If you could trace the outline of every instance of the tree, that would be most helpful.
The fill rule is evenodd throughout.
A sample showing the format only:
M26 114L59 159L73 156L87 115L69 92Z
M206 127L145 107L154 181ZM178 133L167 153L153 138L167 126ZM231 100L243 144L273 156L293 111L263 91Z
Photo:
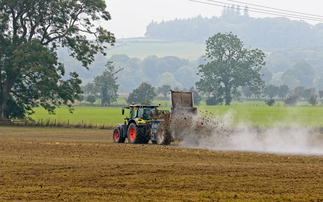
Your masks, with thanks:
M242 88L243 95L247 98L250 99L253 94L253 93L249 87L247 86L246 86Z
M316 89L314 88L306 88L303 93L302 97L305 99L309 99L311 96L312 95L315 93Z
M131 93L129 95L128 99L126 100L128 104L131 104L132 102L137 103L141 103L150 104L153 100L155 96L156 98L156 94L154 90L154 86L153 88L149 83L145 82L141 84L140 85L140 86Z
M59 63L56 51L59 46L69 48L71 56L77 59L86 69L94 60L94 56L100 52L104 54L104 43L113 45L115 38L111 33L99 26L93 24L101 19L107 21L111 19L110 15L106 10L106 3L102 0L93 0L89 1L79 0L63 0L59 1L53 0L1 0L0 5L0 75L0 118L8 118L23 117L27 114L33 113L32 108L38 106L44 107L49 113L53 113L56 107L63 104L71 107L75 100L81 92L80 86L81 82L76 72L70 72L70 78L63 80L65 73L65 69L63 64ZM19 113L11 113L11 107L20 108ZM88 35L94 36L91 40L86 40Z
M91 95L89 94L95 95L97 91L95 87L95 84L93 83L89 83L87 84L83 87L82 88L82 89L86 96L87 95Z
M322 99L323 97L323 90L319 90L321 91L318 91L319 95L319 98Z
M207 92L212 94L216 94L221 97L223 97L225 101L225 105L230 105L232 98L232 96L239 97L240 95L239 87L247 86L255 93L259 92L264 86L264 82L261 77L260 70L265 64L264 60L265 54L261 51L257 49L249 50L243 47L243 44L237 36L232 34L232 33L224 34L219 33L209 38L206 43L206 57L212 60L205 65L200 65L198 68L198 75L202 78L196 84L198 91Z
M157 93L160 94L162 94L164 97L165 99L167 95L170 94L171 86L166 84L162 86L157 89Z
M284 99L287 95L289 92L289 88L288 86L284 84L285 85L280 85L278 88L277 96L281 99Z
M96 88L100 94L99 96L101 99L101 106L110 106L112 101L113 102L117 100L118 95L117 93L119 85L115 83L117 78L113 76L123 69L120 69L116 71L114 71L114 67L111 61L109 61L106 65L106 69L103 73L103 74L94 78L94 83L96 87Z
M271 99L277 95L278 93L278 87L274 85L270 84L271 85L266 86L263 91L264 95L268 96L270 99Z
M96 100L96 96L94 95L90 95L86 97L86 101L91 103L93 106L93 104Z
M285 77L288 77L287 80L291 77L288 76L293 76L299 81L299 85L301 85L307 87L312 87L315 76L315 72L312 66L308 63L304 61L303 62L299 62L295 64L293 68L289 69L282 75L282 79L284 80L285 79L286 81Z
M286 105L295 106L297 103L299 96L297 94L293 94L289 96L284 100L284 102Z
M260 71L260 72L263 76L262 77L266 85L267 85L271 82L273 75L270 70L266 67L263 67Z
M312 94L309 99L308 101L312 106L316 106L317 102L317 97L319 97L315 94Z
M78 101L82 102L82 100L83 102L85 98L84 95L79 95Z

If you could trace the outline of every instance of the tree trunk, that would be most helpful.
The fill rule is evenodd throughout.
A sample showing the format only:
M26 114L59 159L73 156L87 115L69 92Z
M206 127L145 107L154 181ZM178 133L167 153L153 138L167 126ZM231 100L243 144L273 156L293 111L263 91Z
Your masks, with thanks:
M0 118L6 118L4 112L7 107L7 103L9 98L9 90L7 89L7 85L3 85L1 91L1 95L2 93L1 98L2 98L1 101L1 110L0 108L1 115L0 113L1 117Z
M230 86L229 88L226 84L225 87L225 104L226 106L230 106L231 100L231 93Z

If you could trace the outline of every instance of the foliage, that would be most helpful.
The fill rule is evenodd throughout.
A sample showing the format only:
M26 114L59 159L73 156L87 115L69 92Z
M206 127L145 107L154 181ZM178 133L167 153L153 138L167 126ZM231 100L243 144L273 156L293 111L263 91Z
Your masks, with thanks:
M154 90L154 86L153 88L149 83L145 82L143 84L142 82L138 88L133 90L133 92L129 94L129 96L127 100L127 103L130 104L133 102L138 104L139 103L151 103L156 96L157 96Z
M95 95L97 91L95 88L95 87L94 83L89 83L84 86L82 86L82 91L83 91L85 95L89 95L90 94Z
M81 92L80 86L81 82L76 72L71 72L70 77L65 80L62 79L65 74L65 69L63 64L59 63L56 51L59 46L65 47L70 50L70 55L79 61L86 69L94 60L94 55L100 52L104 54L105 47L102 43L113 44L116 38L111 33L99 26L94 25L94 22L101 20L107 21L111 19L110 15L106 10L106 3L102 0L95 0L89 1L77 0L73 1L65 0L60 1L50 0L5 0L0 2L0 10L1 14L0 19L0 88L0 116L8 118L23 117L27 114L32 113L32 107L41 106L46 109L49 113L54 113L55 108L60 105L66 105L70 107ZM11 113L9 109L11 105L20 108L19 113ZM95 36L90 41L85 38L89 35Z
M323 97L323 90L319 90L321 91L318 91L319 95L319 98L322 99Z
M274 85L270 84L266 86L263 90L264 95L268 97L272 100L272 98L276 96L278 93L278 88L280 88Z
M273 106L275 102L275 99L272 99L272 98L268 100L265 100L265 104L269 106Z
M243 94L246 98L250 99L253 94L252 90L247 86L244 86L242 89Z
M162 86L157 89L157 93L160 94L162 94L164 97L165 99L167 95L170 94L171 86L166 84Z
M306 87L312 87L314 78L315 78L315 72L312 66L308 63L304 61L303 62L299 62L295 64L293 68L287 70L282 76L282 80L284 80L286 76L287 77L293 77L300 83L298 84Z
M206 101L206 104L209 105L222 105L224 100L222 97L218 97L213 96L209 97L208 98Z
M285 104L290 106L294 106L296 105L299 98L300 97L296 94L291 94L293 95L288 96L284 101Z
M111 61L106 64L106 68L108 68L102 73L104 74L95 77L94 80L94 84L101 99L101 105L104 106L110 106L112 101L113 102L117 100L118 95L117 93L119 84L116 84L116 79L115 74L116 74L123 69L121 69L116 71L114 71L114 67Z
M86 101L89 102L93 105L93 104L96 100L97 99L95 95L89 95L86 97Z
M315 88L307 88L303 86L298 86L294 89L294 93L298 95L301 99L302 98L306 100L309 99L310 96L315 92Z
M318 101L317 100L318 96L316 94L312 94L309 99L308 101L312 106L316 106L316 105Z
M261 68L259 72L262 74L262 77L266 85L270 84L270 82L272 79L273 75L271 71L266 67L262 67L264 68Z
M280 85L278 88L277 96L281 99L284 99L287 95L289 92L289 87L286 85Z
M230 105L233 94L236 98L240 96L239 87L248 86L255 94L264 87L264 83L259 72L265 63L264 62L265 53L257 49L251 50L243 48L243 44L238 37L231 33L225 34L219 33L209 38L206 43L206 57L212 60L205 65L200 65L198 68L199 73L197 74L202 78L196 84L198 90L204 92L212 93L216 98L222 97L225 101L225 105Z
M82 102L82 101L86 100L85 99L84 95L79 95L78 101Z

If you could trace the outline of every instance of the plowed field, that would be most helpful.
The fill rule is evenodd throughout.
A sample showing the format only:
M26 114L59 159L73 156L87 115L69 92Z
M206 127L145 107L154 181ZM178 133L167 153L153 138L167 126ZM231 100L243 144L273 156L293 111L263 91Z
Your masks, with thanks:
M323 156L312 156L280 155L244 152L228 152L186 148L173 144L169 146L148 145L116 144L112 142L112 131L87 129L71 129L7 127L0 127L0 201L312 201L323 201Z

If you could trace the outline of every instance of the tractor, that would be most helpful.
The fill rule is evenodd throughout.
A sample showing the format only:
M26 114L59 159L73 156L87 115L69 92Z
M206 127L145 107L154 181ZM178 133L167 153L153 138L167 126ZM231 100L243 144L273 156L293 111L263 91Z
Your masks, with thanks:
M171 121L172 117L179 116L183 114L196 114L196 109L193 105L193 96L192 92L171 91L171 113L167 110L157 110L160 105L150 105L136 104L132 103L132 105L122 108L122 115L124 115L126 109L130 110L129 117L125 118L124 124L117 124L117 126L113 132L113 141L116 143L124 143L127 137L129 143L134 144L147 144L150 140L154 144L167 145L175 140L171 134Z

